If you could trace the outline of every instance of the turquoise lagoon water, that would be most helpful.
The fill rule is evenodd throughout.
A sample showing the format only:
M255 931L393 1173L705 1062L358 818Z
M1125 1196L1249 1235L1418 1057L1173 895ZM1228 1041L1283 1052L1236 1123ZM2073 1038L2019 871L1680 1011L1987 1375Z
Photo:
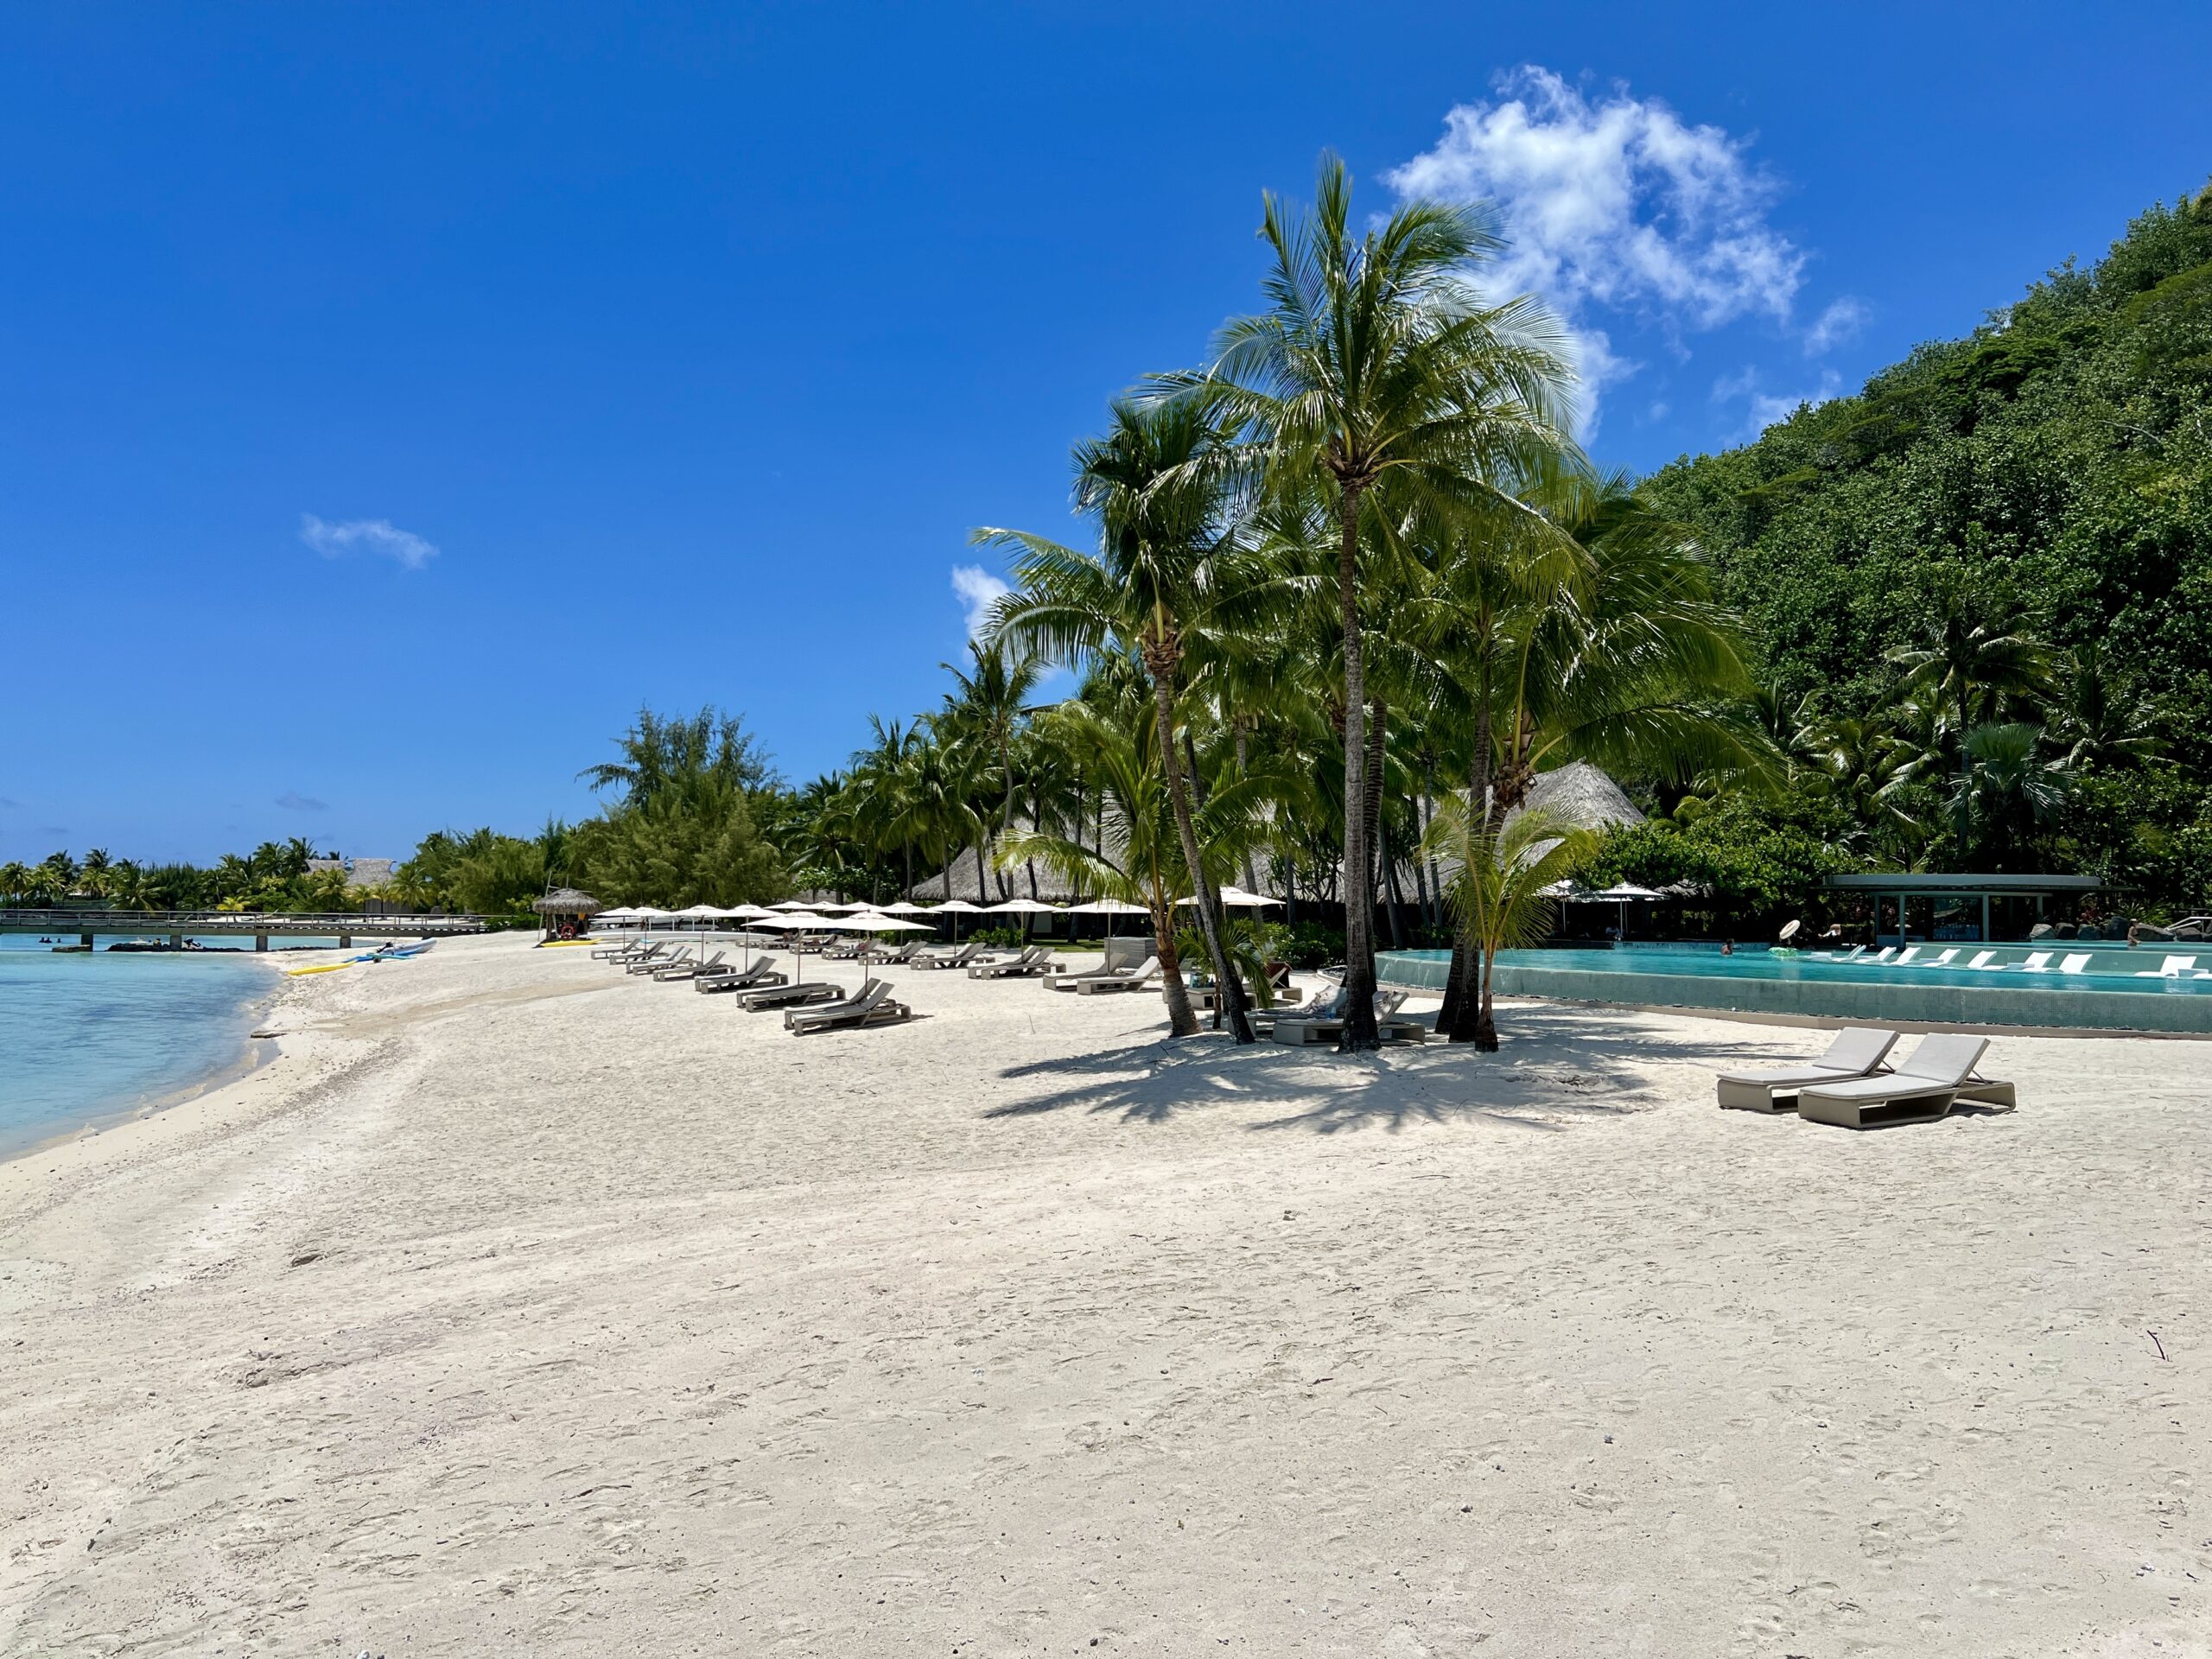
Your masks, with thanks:
M256 1014L278 989L278 976L251 953L122 954L107 952L58 954L32 939L11 939L0 948L0 1159L79 1128L170 1099L245 1064Z
M1608 949L1553 949L1501 952L1494 987L1501 992L1593 1001L1791 1014L1817 1017L2212 1033L2212 949L2181 944L2139 948L2052 941L2049 967L2024 968L2031 947L1960 945L1955 962L1944 966L1842 961L1823 954L1777 955L1756 945L1724 957L1716 945L1632 944ZM1410 950L1378 953L1378 973L1386 982L1431 989L1442 987L1448 951ZM2190 967L2171 978L2158 973L2168 956L2194 957ZM2085 972L2063 974L2057 965L2075 952L2089 953ZM1985 947L1994 951L1993 966L1976 970L1965 965ZM1951 946L1922 944L1919 956L1929 958Z

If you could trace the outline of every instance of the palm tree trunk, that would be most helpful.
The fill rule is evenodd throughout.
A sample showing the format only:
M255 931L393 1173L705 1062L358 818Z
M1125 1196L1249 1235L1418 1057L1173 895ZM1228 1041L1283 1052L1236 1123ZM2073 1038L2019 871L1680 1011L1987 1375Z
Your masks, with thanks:
M986 833L980 823L976 827L975 849L977 861L977 902L980 906L988 906L990 899L985 886L986 860Z
M1346 1019L1338 1052L1379 1051L1380 1040L1374 1006L1376 982L1373 953L1373 904L1366 807L1367 769L1364 677L1358 601L1357 543L1360 489L1346 483L1343 487L1338 578L1344 674L1344 870L1346 948L1344 984Z
M1221 1009L1237 1044L1255 1042L1242 985L1230 964L1222 943L1218 893L1205 872L1190 802L1187 785L1175 747L1173 688L1169 671L1164 663L1152 668L1162 769L1180 844L1189 872Z
M1496 953L1491 952L1484 955L1480 969L1480 986L1479 1004L1471 1039L1478 1052L1497 1052L1500 1046L1494 1015L1492 977Z
M1475 1041L1479 1048L1482 1015L1479 999L1487 995L1488 977L1483 968L1483 954L1471 910L1456 916L1452 951L1438 1027L1452 1042ZM1469 811L1482 810L1491 791L1492 752L1489 702L1486 694L1478 712L1474 763L1470 783ZM1486 815L1482 827L1489 829Z
M1240 779L1249 774L1249 730L1243 718L1239 716L1233 726L1236 758ZM1248 844L1244 855L1243 873L1246 891L1256 893L1259 888L1252 852Z
M1172 908L1164 915L1158 903L1151 908L1155 942L1154 951L1162 977L1165 998L1171 1021L1171 1033L1178 1038L1198 1034L1199 1027L1188 995L1173 935Z

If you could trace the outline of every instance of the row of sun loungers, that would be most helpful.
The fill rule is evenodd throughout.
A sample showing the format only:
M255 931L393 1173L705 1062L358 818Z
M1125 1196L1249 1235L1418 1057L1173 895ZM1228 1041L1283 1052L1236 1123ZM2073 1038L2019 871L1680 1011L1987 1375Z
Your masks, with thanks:
M843 987L826 982L793 983L774 966L775 957L763 955L743 968L724 964L725 950L702 960L694 956L690 946L673 946L664 941L648 944L644 942L594 950L593 956L612 962L632 976L650 976L657 982L689 981L698 992L731 993L739 1006L748 1012L783 1010L785 1027L795 1034L895 1023L913 1018L910 1007L890 997L888 982L869 976L857 994L849 994ZM889 959L904 960L905 951L886 952Z
M1912 1054L1891 1068L1885 1063L1899 1036L1895 1031L1849 1027L1838 1033L1827 1052L1815 1059L1792 1065L1722 1072L1717 1081L1719 1106L1770 1114L1795 1109L1801 1118L1856 1129L1940 1120L1962 1102L2009 1112L2017 1107L2017 1091L2012 1083L1981 1077L1977 1070L1989 1039L1966 1033L1931 1033L1923 1038Z
M1934 956L1922 957L1920 945L1891 946L1867 954L1861 946L1835 960L1875 965L1941 968L1956 965L1965 969L1990 972L2049 972L2055 950L2032 951L2019 963L1997 963L1994 950L1980 950L1964 963L1955 963L1962 948L1945 948ZM2198 969L2195 955L2166 955L2158 969L2133 970L2135 977L2212 979L2212 970ZM2086 973L2094 953L2084 951L2064 954L2056 971L2066 976Z

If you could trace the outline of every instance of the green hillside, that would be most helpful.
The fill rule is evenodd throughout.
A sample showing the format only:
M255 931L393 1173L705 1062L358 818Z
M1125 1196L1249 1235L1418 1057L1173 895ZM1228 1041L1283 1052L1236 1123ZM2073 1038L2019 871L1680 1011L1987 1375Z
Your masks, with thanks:
M1674 463L1649 481L1661 503L1699 528L1729 598L1751 622L1771 683L1770 726L1818 787L1875 824L1860 851L1874 862L1942 866L1959 857L2016 867L2088 868L2139 883L2152 910L2207 906L2212 874L2212 187L2194 198L2144 213L2091 270L2063 265L1964 338L1923 346L1848 397L1800 411L1744 448Z

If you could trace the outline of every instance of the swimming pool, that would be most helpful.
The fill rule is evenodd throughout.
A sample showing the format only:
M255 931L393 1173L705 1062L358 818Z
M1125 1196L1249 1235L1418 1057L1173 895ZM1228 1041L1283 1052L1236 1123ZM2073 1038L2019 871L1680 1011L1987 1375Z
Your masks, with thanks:
M1685 944L1509 951L1498 959L1493 984L1500 994L1855 1019L2175 1032L2212 1035L2212 947L2125 948L2055 942L2046 946L1961 947L1948 964L1931 961L1953 946L1921 946L1919 960L1905 964L1843 961L1821 954L1777 955L1756 947L1724 956L1719 947ZM1440 990L1450 959L1446 950L1378 952L1378 974L1386 984ZM2159 974L2170 957L2193 958L2171 977ZM2087 957L2074 974L2058 971L2068 958ZM1966 965L1986 950L1991 959L1979 970ZM2024 965L2037 953L2046 953L2046 966Z

